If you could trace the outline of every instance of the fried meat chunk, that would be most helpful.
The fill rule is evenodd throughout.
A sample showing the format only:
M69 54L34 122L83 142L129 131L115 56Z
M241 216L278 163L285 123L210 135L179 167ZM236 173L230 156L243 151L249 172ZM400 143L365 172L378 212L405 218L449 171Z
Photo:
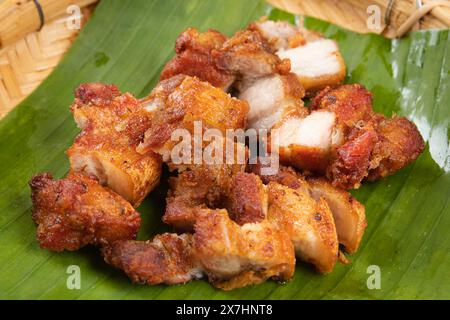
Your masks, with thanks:
M135 206L139 205L146 195L158 184L161 172L161 163L160 156L150 151L144 155L136 152L136 148L143 138L145 132L151 125L152 112L146 111L146 103L135 98L129 93L121 94L116 86L97 83L81 84L75 92L75 100L71 107L76 123L82 131L76 138L73 144L67 151L72 171L95 176L101 184L109 187Z
M169 179L169 183L170 187L167 199L167 204L163 220L166 223L173 226L178 230L185 231L192 231L196 220L199 208L214 208L222 206L230 193L232 189L233 181L234 176L245 170L245 164L235 164L231 165L225 164L219 165L198 165L190 168Z
M249 103L248 126L249 128L269 130L289 114L293 112L298 112L301 114L305 114L309 111L304 107L302 99L304 96L304 89L294 74L290 73L285 75L275 74L259 78L255 80L243 82L239 93L238 98Z
M160 80L164 80L172 77L176 75L183 74L197 77L204 81L208 82L212 85L227 91L234 81L235 77L232 73L217 67L215 58L212 52L221 48L227 38L219 32L211 29L202 33L194 28L188 28L177 37L175 48L176 56L166 64L160 76Z
M308 178L307 181L311 196L317 200L322 199L326 201L333 215L336 227L338 240L344 247L347 253L352 254L357 251L367 225L364 206L359 202L347 191L332 186L329 181L323 178Z
M335 185L346 189L359 187L363 179L375 180L392 174L416 159L424 150L424 142L416 126L410 121L405 118L395 116L388 118L381 114L375 113L372 108L372 96L364 87L358 84L344 85L334 89L327 88L312 100L311 108L315 110L326 110L334 113L343 132L344 138L344 143L336 149L331 163L326 172L327 176Z
M216 88L205 82L200 81L198 78L186 76L178 76L161 82L151 95L154 96L154 103L158 106L152 121L151 127L146 131L143 143L139 146L138 151L144 153L148 150L153 150L163 156L164 161L169 161L170 152L174 146L178 144L178 141L173 141L172 134L178 129L187 130L187 132L194 136L199 133L203 133L205 129L217 129L225 136L227 129L234 129L245 128L247 119L248 107L247 103L231 97L220 89ZM200 127L199 132L195 131L196 125Z
M183 234L181 235L166 233L155 236L152 241L117 241L102 249L102 255L107 263L125 272L133 282L150 285L163 284L173 285L187 282L191 280L201 278L203 274L202 266L200 265L193 249L193 238L191 234Z
M281 163L291 165L299 169L326 176L335 186L346 189L358 188L364 179L375 180L394 173L398 170L417 158L424 149L424 142L419 132L413 123L406 119L395 116L391 118L375 113L372 108L372 94L362 86L358 84L340 86L334 89L326 88L314 98L310 107L312 111L307 115L289 115L285 117L273 129L271 134L277 134L279 139L270 139L276 143L271 143L270 148L272 152L279 152Z
M100 185L95 179L79 174L73 174L61 180L54 180L50 174L42 173L33 177L30 182L32 194L33 210L32 218L37 225L37 237L41 247L55 251L76 250L88 244L99 245L103 246L118 240L134 239L140 227L140 216L127 201L114 192Z
M344 80L346 73L346 68L345 63L336 42L332 40L323 38L318 34L296 26L291 25L287 22L263 20L250 24L249 29L257 31L270 44L272 48L281 59L288 59L290 62L291 72L295 73L308 94L313 93L327 86L337 85Z
M234 74L240 79L254 79L265 76L271 75L276 73L283 74L289 73L290 68L290 64L288 60L282 60L272 51L270 46L259 33L251 30L240 30L225 42L222 47L214 52L218 67Z
M290 167L280 166L278 173L271 175L261 175L261 164L251 165L251 170L260 177L264 184L277 183L283 185L303 194L307 193L317 201L324 200L328 205L333 216L339 243L343 245L347 253L352 254L357 251L367 225L364 206L359 202L348 192L342 189L335 187L325 178L308 177L306 178Z
M241 226L229 218L228 212L224 209L218 210L205 209L200 211L195 227L194 240L197 257L203 266L210 282L215 286L225 290L230 290L248 285L261 283L270 278L282 281L286 281L292 278L295 268L295 259L293 245L286 232L266 219L258 223L247 223Z
M297 256L301 259L314 265L319 272L324 273L328 273L332 271L337 260L338 252L338 243L335 224L333 216L327 203L324 199L320 198L316 201L307 193L273 182L268 184L269 196L269 202L268 219L275 221L277 225L282 227L289 235L293 243Z
M292 244L286 233L267 220L257 223L251 223L240 226L230 219L226 210L200 209L195 226L195 233L178 235L174 234L165 234L156 236L152 241L118 241L103 249L103 255L106 262L122 270L135 282L146 284L177 284L200 278L206 275L213 285L224 290L229 290L259 283L271 278L283 281L289 280L293 275L295 267L295 259Z

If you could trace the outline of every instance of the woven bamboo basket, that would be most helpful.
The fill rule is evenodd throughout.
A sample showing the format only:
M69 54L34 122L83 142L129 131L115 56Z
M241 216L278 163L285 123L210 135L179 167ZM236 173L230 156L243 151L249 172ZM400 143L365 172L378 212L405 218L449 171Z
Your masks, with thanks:
M50 73L59 62L88 18L98 0L0 0L0 118L2 118L38 86ZM362 33L373 32L391 38L400 37L411 30L434 28L450 28L450 0L267 0L270 4L292 13L309 16L325 20L351 30ZM73 5L79 7L81 11L78 27L73 27Z

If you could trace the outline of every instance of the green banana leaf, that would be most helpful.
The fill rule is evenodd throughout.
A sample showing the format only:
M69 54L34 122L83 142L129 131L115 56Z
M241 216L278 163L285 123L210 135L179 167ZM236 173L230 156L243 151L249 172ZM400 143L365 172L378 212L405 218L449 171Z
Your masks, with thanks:
M204 280L176 286L144 286L132 284L124 274L106 265L94 247L74 252L54 253L40 249L35 238L35 227L31 219L30 192L27 183L31 176L39 172L48 171L61 178L68 170L68 161L64 152L71 144L78 131L68 109L73 97L73 91L80 83L98 81L117 84L121 90L144 96L156 83L162 67L173 54L174 40L185 27L193 26L203 30L215 28L229 35L260 16L268 13L274 19L295 20L292 15L272 9L262 1L223 0L185 1L122 0L118 1L102 1L67 55L53 73L32 95L0 122L0 299L224 299L335 299L450 298L450 156L449 139L450 63L449 30L415 32L401 40L390 40L374 35L359 35L318 20L306 19L307 26L338 41L348 68L347 82L360 82L374 93L374 109L387 115L396 113L407 117L416 123L427 143L426 151L415 162L391 177L375 183L367 183L353 194L366 206L368 225L359 252L350 257L351 263L347 265L339 264L330 275L319 275L306 265L299 263L294 280L284 285L269 281L263 284L227 292L216 290ZM163 203L162 191L156 191L139 209L145 222L138 238L147 239L164 229L160 220ZM81 289L68 289L67 282L71 265L80 266ZM381 274L380 289L369 289L370 279L373 265L378 266Z

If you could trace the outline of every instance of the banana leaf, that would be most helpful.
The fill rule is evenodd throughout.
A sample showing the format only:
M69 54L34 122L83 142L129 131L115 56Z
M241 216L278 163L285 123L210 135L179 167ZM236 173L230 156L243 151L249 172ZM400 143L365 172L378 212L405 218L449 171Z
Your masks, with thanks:
M407 117L416 123L427 143L426 151L416 161L393 176L375 183L367 183L353 194L366 206L368 227L358 253L350 257L351 263L347 265L339 264L330 275L318 275L307 265L299 264L294 279L285 285L271 282L227 292L216 290L204 280L176 286L144 286L132 284L125 275L104 263L96 248L88 247L76 252L53 253L39 248L31 215L30 191L27 184L31 176L47 170L57 177L63 177L68 172L68 161L64 152L71 144L78 131L68 109L73 97L73 91L80 83L98 81L117 84L122 91L128 91L140 97L148 93L156 83L163 65L173 54L173 45L178 34L189 25L203 30L215 28L229 35L262 15L294 22L295 17L287 13L272 9L263 1L224 0L176 1L121 0L117 1L101 1L93 16L59 66L36 91L0 122L0 299L274 299L450 299L450 154L449 139L450 63L449 30L415 32L400 40L389 40L376 35L359 35L315 19L306 19L306 26L338 41L348 68L347 83L360 82L374 93L374 109L387 115L395 113ZM164 199L162 189L154 192L139 209L145 221L138 238L149 239L156 233L166 229L160 221ZM81 279L79 289L67 285L71 264L79 267ZM379 268L381 279L379 289L368 286L374 265Z

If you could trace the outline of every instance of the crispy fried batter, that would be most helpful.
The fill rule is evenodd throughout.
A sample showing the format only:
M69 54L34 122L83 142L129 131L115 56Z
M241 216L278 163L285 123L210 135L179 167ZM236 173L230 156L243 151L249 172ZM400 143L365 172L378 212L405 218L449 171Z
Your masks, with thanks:
M224 136L227 129L232 129L245 128L248 109L248 104L237 99L233 98L221 90L201 81L197 78L191 77L185 77L181 80L179 76L175 79L182 82L171 90L163 90L159 87L167 87L166 81L173 82L172 78L161 82L155 90L156 103L163 106L158 108L152 121L152 126L146 131L144 141L140 146L138 150L145 153L149 149L154 150L162 155L167 162L172 148L179 142L170 140L172 133L177 129L183 129L188 130L191 134L195 134L194 129L195 123L201 124L201 130L212 128L218 129Z
M105 245L117 240L134 239L140 227L140 216L128 202L112 191L103 187L95 180L80 174L74 174L60 180L54 180L49 173L42 173L33 177L29 183L32 191L33 211L32 219L38 224L37 235L41 247L55 251L76 250L88 244Z
M198 263L193 250L192 235L188 234L177 235L177 234L164 233L160 235L155 236L152 241L117 241L101 250L106 262L123 271L131 278L133 282L152 285L164 283L170 285L188 282L193 279L201 278L203 274L201 267Z
M335 224L331 211L324 199L315 200L307 193L287 187L277 183L272 182L268 184L269 196L269 202L268 219L273 220L287 232L294 245L297 256L301 259L314 265L319 272L324 273L328 273L332 271L337 260L338 252L338 243Z
M166 64L160 76L160 80L164 80L179 74L183 74L191 76L195 76L210 83L214 86L227 91L236 78L231 73L226 70L221 70L217 68L215 59L212 54L213 50L220 49L226 40L226 37L219 32L211 29L201 34L196 28L189 28L178 36L175 47L176 56Z
M136 146L142 141L145 132L151 125L152 113L146 110L144 101L139 101L129 93L121 94L116 86L97 83L81 84L75 94L75 101L70 108L78 125L82 130L66 153L69 157L72 171L96 176L102 185L108 186L137 207L147 194L158 184L161 171L161 162L159 156L151 152L142 155L135 151Z
M287 281L293 276L295 265L294 249L288 235L268 220L264 220L259 223L248 223L240 226L230 219L226 210L214 210L206 209L200 211L198 220L195 226L194 240L197 257L201 262L210 281L217 287L228 290L262 282L270 278L274 278L280 281Z

